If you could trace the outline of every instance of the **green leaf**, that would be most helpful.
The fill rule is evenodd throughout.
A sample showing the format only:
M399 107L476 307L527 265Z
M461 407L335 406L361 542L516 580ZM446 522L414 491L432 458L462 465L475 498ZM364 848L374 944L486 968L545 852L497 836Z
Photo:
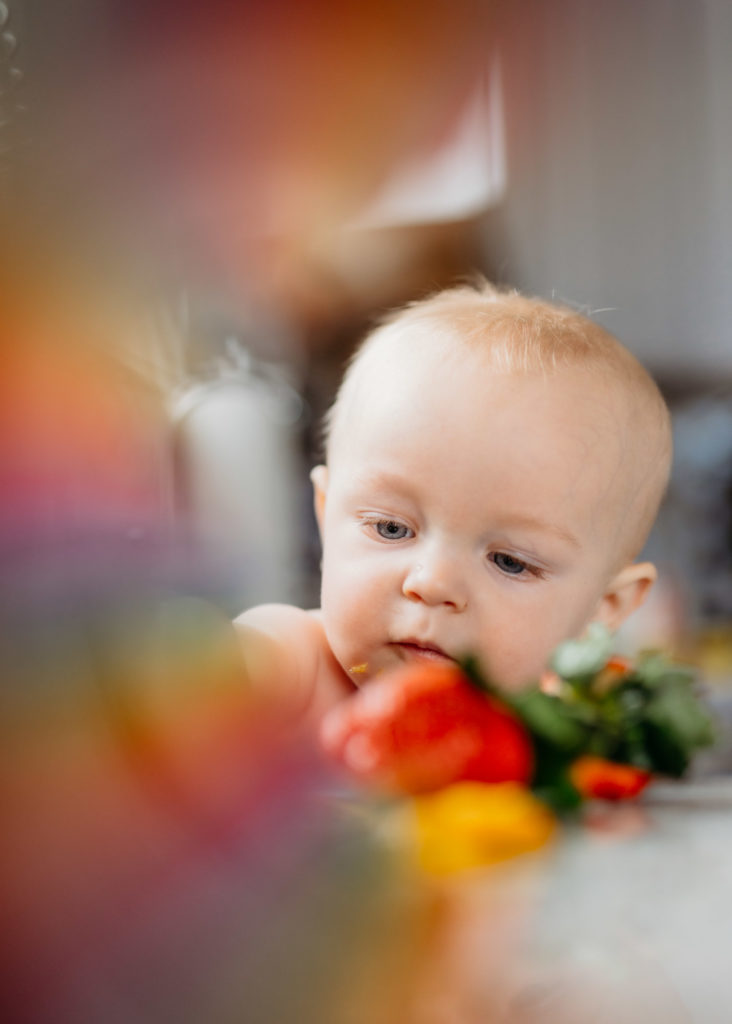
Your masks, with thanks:
M478 658L471 653L458 660L458 666L471 684L482 693L490 695L501 696L495 687L489 683L481 669Z
M643 727L645 739L645 747L649 762L649 766L654 772L676 778L681 777L689 766L689 756L682 746L680 746L672 734L652 722L646 722Z
M648 748L646 732L641 722L636 722L625 726L622 734L614 750L610 751L610 759L623 764L628 764L646 771L652 771L654 767Z
M608 703L613 702L618 706L619 712L623 719L629 721L638 721L645 712L648 701L648 694L644 687L633 679L619 685L609 693L607 699Z
M671 663L664 655L658 652L646 652L639 657L634 674L646 688L656 689L669 683L680 683L690 688L693 684L695 675L694 670L688 667Z
M577 809L582 804L582 796L569 780L568 769L573 757L554 748L547 747L540 739L536 745L536 766L531 788L537 798L541 800L558 813L566 813Z
M577 810L583 802L583 798L567 777L558 777L551 783L533 788L534 795L557 813L564 814Z
M550 662L551 668L562 677L570 681L584 679L601 670L611 655L613 646L613 636L603 624L591 623L583 637L577 640L567 640L557 647Z
M587 740L588 730L574 715L571 706L556 697L545 694L538 690L532 689L513 695L510 700L510 704L531 733L550 744L565 751L580 750Z
M662 689L658 690L649 702L645 715L646 720L663 732L688 756L696 749L707 746L714 742L715 732L712 717L690 688L686 679L667 678Z

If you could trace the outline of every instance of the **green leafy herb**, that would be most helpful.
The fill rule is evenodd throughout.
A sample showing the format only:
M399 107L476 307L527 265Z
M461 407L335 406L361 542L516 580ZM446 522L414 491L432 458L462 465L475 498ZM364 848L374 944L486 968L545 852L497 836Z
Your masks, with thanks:
M685 773L695 753L715 741L715 728L709 711L697 692L693 671L654 651L640 655L635 664L612 656L613 636L604 626L592 624L583 638L562 643L554 653L550 666L556 674L556 693L544 693L537 684L516 694L505 694L484 678L475 659L467 659L461 666L473 683L483 691L495 695L519 717L531 738L536 756L532 787L537 795L560 812L576 808L583 799L569 779L569 767L578 757L589 755L657 774L679 777Z

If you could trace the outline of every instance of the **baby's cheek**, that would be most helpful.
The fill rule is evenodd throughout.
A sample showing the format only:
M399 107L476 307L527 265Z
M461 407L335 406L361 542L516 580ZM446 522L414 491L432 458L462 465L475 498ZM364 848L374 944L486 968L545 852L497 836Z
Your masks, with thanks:
M326 629L331 628L335 644L351 646L358 644L360 636L371 632L375 623L380 617L385 595L381 594L361 566L349 562L342 565L324 566L322 591L322 608Z
M507 637L506 632L492 644L485 645L477 653L484 672L495 685L510 692L514 692L539 680L547 664L555 645L550 636L543 633L538 634L526 623L526 628L518 633L512 631Z
M393 657L394 665L388 664L388 651L383 650L382 634L372 617L368 616L360 606L346 605L342 603L334 607L331 615L326 615L324 610L323 620L327 638L334 656L346 673L356 686L362 686L388 668L397 665L398 661Z
M487 672L496 685L512 692L540 682L558 645L564 641L582 635L588 620L587 616L567 614L557 616L548 610L543 620L539 617L530 617L518 635L513 634L511 642L498 644L493 650L486 649L484 662Z
M361 666L366 661L361 641L363 633L362 617L359 613L358 606L347 600L341 599L336 595L324 595L322 613L326 636L332 651L342 668L347 672L352 668Z

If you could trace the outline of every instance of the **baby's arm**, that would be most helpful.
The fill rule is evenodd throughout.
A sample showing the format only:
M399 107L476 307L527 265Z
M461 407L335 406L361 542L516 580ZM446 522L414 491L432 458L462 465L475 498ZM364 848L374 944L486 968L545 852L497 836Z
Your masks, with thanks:
M320 717L327 709L354 691L353 685L337 662L328 645L319 611L307 611L288 605L269 604L256 607L241 614L234 622L241 641L245 665L253 690L283 703L295 714Z

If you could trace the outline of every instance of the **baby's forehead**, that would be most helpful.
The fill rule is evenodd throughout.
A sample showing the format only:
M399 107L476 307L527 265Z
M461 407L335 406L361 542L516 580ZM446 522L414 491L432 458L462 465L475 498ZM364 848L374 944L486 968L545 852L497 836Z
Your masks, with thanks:
M511 361L506 355L507 347L500 336L496 345L474 345L449 330L420 330L413 326L410 331L377 333L365 345L351 364L333 409L329 426L331 439L344 425L367 419L387 403L392 410L412 409L419 420L426 409L443 406L442 393L452 384L459 393L460 413L472 412L484 419L491 414L490 396L530 389L541 396L543 402L536 407L536 416L551 406L553 397L566 403L575 391L578 399L603 388L602 408L612 407L616 423L621 414L617 391L593 368L579 363L527 364L525 360ZM571 419L572 405L567 409L567 420ZM598 419L603 410L598 406Z
M362 354L341 394L331 427L329 462L336 456L357 459L364 450L372 451L376 442L395 452L403 446L419 443L442 460L472 462L478 471L482 452L491 448L486 442L499 435L505 449L518 451L519 442L526 438L532 443L520 445L522 453L530 451L535 465L541 465L547 445L553 445L555 461L565 452L571 461L579 448L592 448L598 458L600 448L608 449L614 464L630 441L622 438L625 421L620 404L607 391L599 402L594 395L599 385L582 367L561 367L548 372L519 370L497 365L483 352L437 339L421 347L419 360L403 346L375 345Z

